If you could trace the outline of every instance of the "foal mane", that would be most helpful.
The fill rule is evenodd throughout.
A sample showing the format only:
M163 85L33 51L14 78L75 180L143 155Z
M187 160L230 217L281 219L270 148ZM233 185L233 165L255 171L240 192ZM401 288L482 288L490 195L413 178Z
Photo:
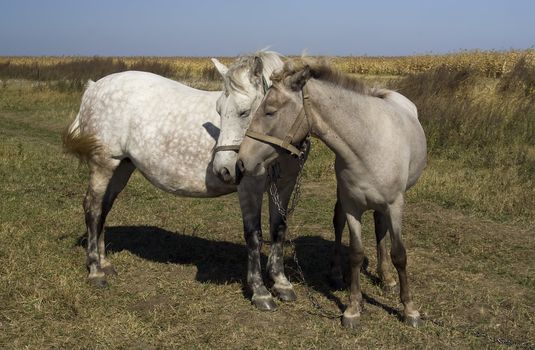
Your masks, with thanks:
M280 69L283 65L282 58L284 57L275 51L261 50L250 54L239 57L236 61L229 66L228 75L228 84L231 86L226 86L234 89L244 91L249 78L248 74L250 74L254 69L256 59L261 59L263 68L262 71L262 75L269 88L272 85L270 77L274 71Z
M390 91L385 89L380 88L370 87L360 80L334 68L324 59L320 58L303 57L291 59L285 62L282 70L275 73L270 77L273 82L279 82L288 77L302 75L308 69L308 76L304 77L305 79L312 78L323 81L328 82L340 87L363 95L367 95L380 98L384 98L388 95Z

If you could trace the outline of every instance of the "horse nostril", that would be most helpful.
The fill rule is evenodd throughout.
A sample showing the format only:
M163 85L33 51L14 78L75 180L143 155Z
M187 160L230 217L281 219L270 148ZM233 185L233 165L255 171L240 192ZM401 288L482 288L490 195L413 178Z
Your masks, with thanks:
M239 170L242 174L245 173L245 167L243 162L240 158L237 162L237 166Z
M225 182L230 182L232 179L232 177L229 171L226 167L223 167L220 173L220 174L222 178Z

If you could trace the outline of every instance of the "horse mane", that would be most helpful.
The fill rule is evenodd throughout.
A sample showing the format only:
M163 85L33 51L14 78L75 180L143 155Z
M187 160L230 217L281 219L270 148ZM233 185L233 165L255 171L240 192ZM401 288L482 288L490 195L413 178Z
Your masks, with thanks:
M232 89L244 91L246 86L249 82L249 74L254 69L255 63L255 59L258 58L262 61L263 67L262 75L269 88L272 84L270 77L274 71L280 69L283 65L282 58L284 57L275 51L262 50L239 57L235 62L230 65L227 75L229 81L225 83L225 88L231 87ZM230 86L226 86L228 82Z
M339 87L364 95L375 96L373 97L384 98L389 94L390 90L374 87L370 87L360 80L346 73L344 73L332 67L324 58L299 57L286 61L281 71L275 73L271 76L271 80L275 82L279 82L288 77L301 73L307 69L310 75L309 77L322 81L328 82Z

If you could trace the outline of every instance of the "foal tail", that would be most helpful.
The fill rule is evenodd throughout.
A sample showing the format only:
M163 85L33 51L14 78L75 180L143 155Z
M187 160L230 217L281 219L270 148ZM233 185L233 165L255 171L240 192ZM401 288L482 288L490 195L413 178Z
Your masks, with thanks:
M77 157L81 161L86 163L91 159L95 159L101 152L102 146L96 137L91 134L81 132L81 120L80 122L81 113L79 112L74 119L63 131L61 136L63 147L65 151ZM86 92L94 82L88 81Z

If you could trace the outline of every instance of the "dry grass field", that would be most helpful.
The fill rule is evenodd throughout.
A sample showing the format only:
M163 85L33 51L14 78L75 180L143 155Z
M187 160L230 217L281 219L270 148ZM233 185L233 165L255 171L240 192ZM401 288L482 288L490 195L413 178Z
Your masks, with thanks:
M178 198L157 190L136 172L108 217L106 233L110 257L119 273L105 290L97 290L85 282L85 229L81 204L87 183L87 169L62 152L60 131L78 110L84 80L130 68L150 70L204 89L218 89L221 83L206 58L0 58L0 349L86 348L113 349L304 348L308 349L371 348L512 348L535 349L535 70L532 51L520 52L472 52L440 56L416 56L404 58L335 57L332 64L369 82L397 89L416 102L429 144L429 165L419 183L408 194L403 230L409 256L409 276L415 301L427 320L421 328L413 329L398 321L400 304L395 293L384 292L376 283L374 238L371 214L366 215L363 235L369 262L362 281L366 304L361 326L356 332L341 328L340 320L320 317L307 298L307 287L298 280L291 249L286 249L286 265L299 297L296 303L280 304L277 312L263 313L253 308L244 289L246 253L236 195L212 199ZM331 217L336 193L331 153L316 141L306 167L303 196L291 221L291 233L309 290L328 311L340 312L347 301L349 292L332 290L326 280L333 243Z

